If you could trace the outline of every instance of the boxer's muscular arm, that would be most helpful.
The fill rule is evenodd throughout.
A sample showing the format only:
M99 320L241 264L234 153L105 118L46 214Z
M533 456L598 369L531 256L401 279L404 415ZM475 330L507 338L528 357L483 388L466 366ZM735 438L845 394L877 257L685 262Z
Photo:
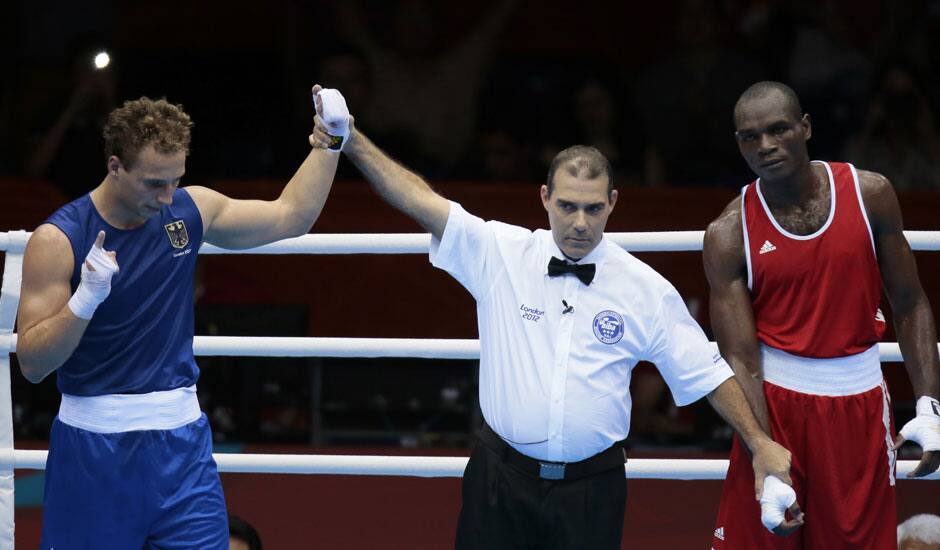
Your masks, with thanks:
M77 317L67 305L71 294L70 282L74 261L70 243L63 232L51 224L42 224L34 231L27 245L23 260L21 293L17 318L17 357L22 373L30 382L38 383L68 359L78 345L90 321Z
M900 207L890 182L883 176L873 172L859 171L859 180L873 236L880 270L886 293L891 304L898 341L915 394L919 398L925 396L936 399L940 396L940 363L938 359L937 336L935 322L928 299L921 285L914 256L903 233L903 222ZM925 450L918 466L910 475L916 477L929 474L940 468L940 450ZM924 424L924 429L935 429L940 422L936 420ZM899 436L895 444L896 448L903 444L904 438ZM932 439L936 440L938 436L933 434Z
M767 407L762 388L763 375L750 294L747 284L747 271L740 211L740 197L731 202L720 216L709 225L705 235L703 254L705 271L710 285L710 319L721 354L732 368L760 426L767 434L771 434Z
M938 359L937 336L935 323L928 299L921 285L913 253L903 233L903 221L897 198L889 181L885 177L873 172L859 171L860 183L875 243L878 261L886 293L891 305L899 344L915 394L940 398L940 363Z
M192 186L186 188L200 211L204 227L204 240L208 243L231 249L251 248L278 240L305 234L310 230L322 210L333 182L339 155L314 147L284 188L278 198L272 201L233 199L206 187ZM313 89L315 95L321 89L316 85Z

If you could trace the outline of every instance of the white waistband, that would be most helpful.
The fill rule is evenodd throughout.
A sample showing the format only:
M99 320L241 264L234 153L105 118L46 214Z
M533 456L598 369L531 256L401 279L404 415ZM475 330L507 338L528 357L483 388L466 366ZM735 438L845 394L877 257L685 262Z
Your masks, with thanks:
M58 416L59 420L71 426L98 433L114 433L143 430L168 430L178 428L199 419L201 415L195 385L166 391L158 391L145 394L116 394L96 396L75 396L63 394Z
M772 384L803 393L827 396L844 396L862 393L880 385L883 379L880 363L879 349L877 344L865 351L851 356L822 359L801 357L761 344L761 352L764 380Z

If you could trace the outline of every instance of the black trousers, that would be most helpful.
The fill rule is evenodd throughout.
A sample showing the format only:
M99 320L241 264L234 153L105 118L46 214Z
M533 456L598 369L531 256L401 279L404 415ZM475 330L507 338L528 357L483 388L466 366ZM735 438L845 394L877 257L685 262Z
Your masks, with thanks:
M455 546L457 550L553 550L591 550L620 549L626 500L626 481L622 467L577 480L547 480L523 473L504 461L493 451L478 441L475 445L464 474L462 485L462 506L458 522Z

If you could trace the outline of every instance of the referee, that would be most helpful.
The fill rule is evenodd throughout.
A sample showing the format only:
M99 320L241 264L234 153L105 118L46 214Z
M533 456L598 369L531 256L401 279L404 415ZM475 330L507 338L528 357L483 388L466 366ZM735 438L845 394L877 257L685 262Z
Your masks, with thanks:
M432 234L430 261L456 278L476 299L481 349L480 368L480 404L485 421L463 477L462 504L456 539L457 549L547 548L620 549L626 498L624 439L629 433L631 407L630 382L632 369L639 360L655 363L679 406L707 396L716 410L736 429L753 453L757 495L767 474L789 483L790 453L762 433L729 366L712 348L669 281L604 237L603 229L617 199L607 159L593 147L574 146L562 152L553 160L541 196L552 231L527 229L475 217L433 191L423 179L392 160L361 133L351 128L343 151L387 202L413 218ZM319 119L310 143L324 147L330 145L329 128Z

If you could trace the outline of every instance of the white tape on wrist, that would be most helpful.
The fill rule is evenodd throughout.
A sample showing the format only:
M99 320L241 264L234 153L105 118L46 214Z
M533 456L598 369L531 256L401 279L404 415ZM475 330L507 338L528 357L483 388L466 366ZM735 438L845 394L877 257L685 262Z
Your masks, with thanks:
M916 407L916 415L932 415L940 418L940 401L930 396L922 396L917 400Z
M120 270L113 258L102 249L93 245L82 264L80 284L68 302L68 306L75 316L86 320L91 319L98 306L110 293L112 276ZM88 268L88 264L92 266L93 270Z
M328 150L334 152L339 153L342 149L349 135L349 111L344 98L337 89L323 89L317 94L321 101L321 111L320 116L329 129L329 134L331 141Z
M774 476L767 476L764 481L763 492L760 499L761 509L761 520L764 526L772 532L776 528L785 521L785 512L796 500L796 495L793 489Z
M919 444L923 451L935 451L940 450L940 403L937 399L927 396L921 396L917 401L915 417L904 425L899 433L904 439Z

